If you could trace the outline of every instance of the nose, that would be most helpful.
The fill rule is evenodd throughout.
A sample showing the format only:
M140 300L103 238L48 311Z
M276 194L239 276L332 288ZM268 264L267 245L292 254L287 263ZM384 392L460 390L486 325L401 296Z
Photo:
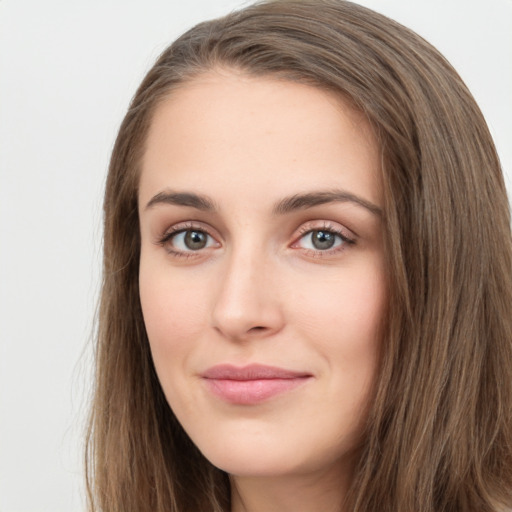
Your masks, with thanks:
M215 296L212 317L213 327L226 338L237 341L267 337L280 331L284 325L284 318L277 288L275 264L260 254L251 254L234 253L224 263L224 270L219 277L218 291Z

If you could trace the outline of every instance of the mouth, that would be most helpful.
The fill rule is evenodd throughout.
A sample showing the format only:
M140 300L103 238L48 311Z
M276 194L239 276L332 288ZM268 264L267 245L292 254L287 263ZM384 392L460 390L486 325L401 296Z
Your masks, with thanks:
M312 375L306 372L299 372L282 368L257 364L240 367L227 364L222 364L210 368L201 374L209 391L225 401L233 404L246 405L257 404L292 390L302 385L311 379Z

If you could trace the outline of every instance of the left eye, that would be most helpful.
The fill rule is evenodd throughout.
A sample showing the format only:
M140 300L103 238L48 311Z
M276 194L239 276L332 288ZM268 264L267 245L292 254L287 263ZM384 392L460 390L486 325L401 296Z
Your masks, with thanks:
M297 244L301 247L307 249L319 251L326 251L337 247L343 244L346 240L339 234L332 231L322 229L320 230L313 230L308 232L302 236Z
M183 252L196 251L213 246L214 242L213 238L205 232L200 230L184 230L172 235L170 242L173 248Z

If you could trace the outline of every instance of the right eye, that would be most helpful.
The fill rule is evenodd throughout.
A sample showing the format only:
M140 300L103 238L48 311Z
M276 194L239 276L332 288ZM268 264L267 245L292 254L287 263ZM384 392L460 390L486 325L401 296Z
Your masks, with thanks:
M214 245L212 237L206 232L199 230L187 230L176 233L171 237L171 241L174 248L181 251L197 251Z
M160 242L169 252L176 254L183 254L201 251L203 249L214 247L218 245L211 235L201 229L190 228L188 229L179 229L166 234Z

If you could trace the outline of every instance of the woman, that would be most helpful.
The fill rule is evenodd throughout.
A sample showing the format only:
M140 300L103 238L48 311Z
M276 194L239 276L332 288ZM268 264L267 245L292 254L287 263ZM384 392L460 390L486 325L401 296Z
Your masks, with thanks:
M497 511L512 506L511 373L511 245L508 204L498 159L482 115L459 77L435 49L404 27L363 7L337 0L280 0L261 3L191 29L164 52L138 89L120 130L112 157L105 198L104 278L98 339L96 392L89 436L89 493L91 510L120 511L313 511Z

